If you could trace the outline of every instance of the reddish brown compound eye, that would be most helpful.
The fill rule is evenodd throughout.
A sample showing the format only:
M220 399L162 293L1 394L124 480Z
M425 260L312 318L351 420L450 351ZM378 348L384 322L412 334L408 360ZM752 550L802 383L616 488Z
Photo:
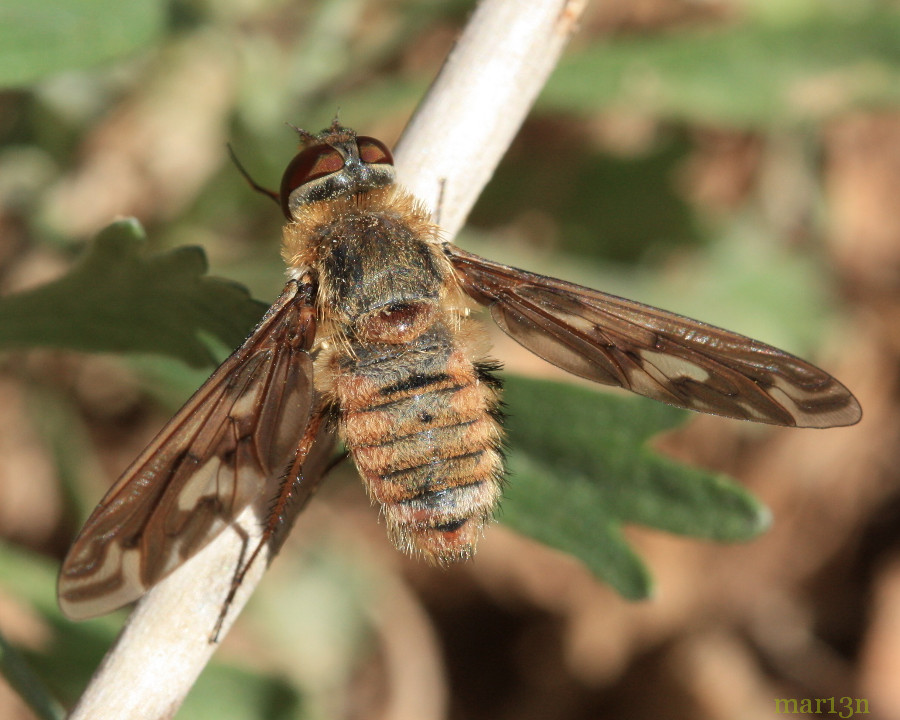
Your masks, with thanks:
M286 217L290 219L289 201L291 193L299 187L311 181L339 171L344 167L344 160L340 153L334 148L326 144L319 144L305 149L298 153L288 165L283 175L279 195L283 211Z
M391 153L385 145L376 139L366 136L358 136L357 143L360 158L364 163L371 164L382 164L393 165L393 159Z

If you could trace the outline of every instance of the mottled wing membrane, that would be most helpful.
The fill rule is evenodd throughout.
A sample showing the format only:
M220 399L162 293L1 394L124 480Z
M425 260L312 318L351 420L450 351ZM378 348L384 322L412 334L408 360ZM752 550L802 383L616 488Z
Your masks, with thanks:
M741 335L662 310L563 281L495 263L448 244L444 248L465 291L478 302L489 306L492 316L503 331L533 353L567 371L596 382L618 386L668 404L718 415L781 425L805 427L828 427L855 424L862 415L857 399L835 378L797 357Z
M316 328L311 286L291 281L247 340L210 377L115 484L89 518L62 565L58 589L60 604L67 617L82 619L103 614L136 599L211 541L266 487L266 481L285 470L310 419L312 396L312 362L308 352Z

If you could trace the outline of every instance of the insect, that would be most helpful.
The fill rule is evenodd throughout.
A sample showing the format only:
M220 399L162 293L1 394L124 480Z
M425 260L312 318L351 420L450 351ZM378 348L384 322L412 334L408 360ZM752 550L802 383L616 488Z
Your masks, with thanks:
M289 269L286 287L244 343L211 376L113 486L85 524L62 566L58 594L63 611L74 620L100 615L137 598L206 545L262 492L272 499L262 541L272 540L289 504L305 502L316 487L324 458L340 437L356 465L370 497L380 506L391 540L400 550L442 565L470 558L500 499L502 476L500 390L495 363L480 354L480 328L469 312L471 301L487 307L501 329L531 352L573 374L677 406L724 416L786 426L827 427L854 424L862 417L858 401L838 380L799 358L746 337L658 309L559 280L495 263L443 241L424 206L396 183L391 153L384 144L335 123L318 135L299 131L304 147L287 166L279 193L264 190L279 202L287 219L283 234L283 254Z

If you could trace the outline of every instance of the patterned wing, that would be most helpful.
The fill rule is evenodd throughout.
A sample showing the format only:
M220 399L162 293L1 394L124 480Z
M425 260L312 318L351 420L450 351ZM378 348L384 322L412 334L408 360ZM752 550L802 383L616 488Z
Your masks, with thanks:
M500 328L527 349L564 370L599 383L618 386L665 403L702 412L772 424L805 427L829 427L855 424L862 416L857 399L837 380L818 368L790 354L744 336L662 310L563 281L495 263L448 244L443 247L466 294L487 307Z
M71 619L83 619L103 614L136 599L211 541L265 488L267 479L282 472L291 460L310 420L313 392L310 350L315 334L314 284L291 281L246 341L211 376L112 487L89 518L69 552L60 572L58 591L61 608Z

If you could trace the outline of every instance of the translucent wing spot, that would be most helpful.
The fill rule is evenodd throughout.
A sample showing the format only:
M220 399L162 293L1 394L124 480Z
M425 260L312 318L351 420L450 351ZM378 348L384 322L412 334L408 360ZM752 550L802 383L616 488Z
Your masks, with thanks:
M662 384L673 382L677 383L681 380L690 380L697 383L707 383L710 379L710 374L708 370L686 359L669 354L660 353L645 349L640 351L640 356L644 363L644 370L651 374Z

